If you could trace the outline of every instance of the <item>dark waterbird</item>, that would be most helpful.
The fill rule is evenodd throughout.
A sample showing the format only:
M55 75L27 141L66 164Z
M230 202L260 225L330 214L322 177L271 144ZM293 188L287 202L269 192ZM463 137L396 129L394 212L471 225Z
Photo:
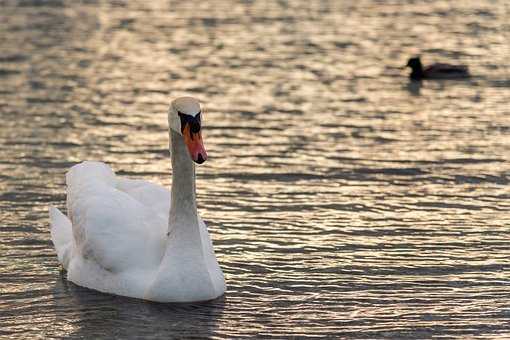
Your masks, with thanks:
M414 80L431 79L458 79L471 77L470 76L467 65L457 65L442 63L435 63L424 67L421 62L420 57L413 57L408 60L406 67L410 67L412 71L410 74L410 78Z

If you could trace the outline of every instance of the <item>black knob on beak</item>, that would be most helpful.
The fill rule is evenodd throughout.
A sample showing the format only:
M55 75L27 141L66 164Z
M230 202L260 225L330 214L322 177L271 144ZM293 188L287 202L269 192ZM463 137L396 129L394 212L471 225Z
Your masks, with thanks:
M200 112L195 116L188 115L180 112L178 112L179 118L180 116L181 126L181 133L183 133L186 126L189 125L190 127L190 133L195 134L201 131L201 121Z

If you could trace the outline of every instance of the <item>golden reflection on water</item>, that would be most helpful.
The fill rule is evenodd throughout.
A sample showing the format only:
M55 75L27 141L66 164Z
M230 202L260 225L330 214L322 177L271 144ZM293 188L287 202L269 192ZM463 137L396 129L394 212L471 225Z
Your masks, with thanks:
M0 264L0 336L53 337L199 336L203 337L326 336L367 337L508 336L506 321L508 314L509 216L508 163L510 117L507 102L510 92L507 51L509 10L504 1L406 3L369 1L347 2L169 2L127 3L116 1L75 3L15 1L4 4L0 14L5 30L0 66L0 149L2 232ZM160 306L101 294L71 285L61 276L48 234L47 205L65 206L64 173L70 166L84 159L104 160L122 175L150 180L169 186L171 182L166 116L169 99L182 95L194 95L204 103L205 141L210 159L197 169L200 212L209 224L218 258L225 272L229 291L224 299L202 306ZM410 83L402 67L409 56L420 52L426 61L446 60L469 64L474 77L467 81Z

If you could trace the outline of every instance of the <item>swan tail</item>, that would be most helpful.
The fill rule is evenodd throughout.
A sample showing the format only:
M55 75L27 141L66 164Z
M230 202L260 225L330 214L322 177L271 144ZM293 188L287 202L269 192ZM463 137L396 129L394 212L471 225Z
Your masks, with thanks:
M58 260L67 271L68 264L71 256L71 252L73 244L73 240L72 227L71 221L61 211L54 207L50 207L49 212L50 218L51 234L51 238L55 248L57 252Z

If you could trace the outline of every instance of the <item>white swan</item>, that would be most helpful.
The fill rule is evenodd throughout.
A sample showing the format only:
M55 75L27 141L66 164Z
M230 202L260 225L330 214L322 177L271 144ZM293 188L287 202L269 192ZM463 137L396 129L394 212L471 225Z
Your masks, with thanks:
M195 189L195 170L193 161L201 163L207 159L201 136L201 110L197 99L184 97L171 102L168 116L173 174L171 192L159 185L140 180L134 180L117 177L110 167L100 162L86 162L73 166L66 175L68 218L54 207L50 207L51 236L60 262L67 271L67 278L78 285L113 294L161 302L188 302L209 300L221 296L226 289L223 274L217 262L207 228L197 212Z

